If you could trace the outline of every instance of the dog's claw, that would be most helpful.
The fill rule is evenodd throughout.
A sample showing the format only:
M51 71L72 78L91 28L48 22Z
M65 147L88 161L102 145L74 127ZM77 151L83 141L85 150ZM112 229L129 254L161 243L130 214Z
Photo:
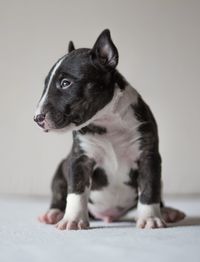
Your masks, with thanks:
M139 218L137 221L137 225L136 223L137 228L146 229L164 228L167 226L166 224L161 218L157 217L150 217L146 218Z
M81 220L77 222L78 221L70 221L63 219L62 220L58 222L55 226L57 229L62 230L71 230L86 229L89 227L89 222L86 222Z

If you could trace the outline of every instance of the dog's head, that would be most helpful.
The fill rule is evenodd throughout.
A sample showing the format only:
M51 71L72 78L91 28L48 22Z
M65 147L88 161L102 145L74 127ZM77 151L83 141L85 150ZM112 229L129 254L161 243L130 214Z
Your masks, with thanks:
M111 101L114 91L114 83L113 79L118 61L118 52L111 39L109 30L104 30L97 39L92 49L81 48L76 50L72 42L69 43L69 53L65 55L54 64L46 78L43 93L38 105L34 119L40 127L41 127L46 131L56 129L70 128L71 129L80 127L87 122L106 105Z

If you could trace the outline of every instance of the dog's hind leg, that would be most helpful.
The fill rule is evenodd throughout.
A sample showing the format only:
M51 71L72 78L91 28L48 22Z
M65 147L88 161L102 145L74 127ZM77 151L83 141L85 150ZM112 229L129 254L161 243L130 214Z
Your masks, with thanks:
M177 209L170 207L163 206L162 208L161 206L161 214L163 218L166 223L173 223L178 222L183 219L184 219L186 215L185 214L185 213Z
M184 212L175 208L170 207L165 205L162 199L160 205L161 209L161 213L162 217L166 223L175 223L180 221L184 219L186 215ZM163 197L162 198L163 200Z
M50 207L48 211L43 214L38 218L40 222L48 224L55 224L63 218L64 212L66 207L67 187L67 181L65 172L67 172L67 166L66 168L67 163L67 159L64 159L59 165L57 169L53 178L51 186L52 192L52 197Z

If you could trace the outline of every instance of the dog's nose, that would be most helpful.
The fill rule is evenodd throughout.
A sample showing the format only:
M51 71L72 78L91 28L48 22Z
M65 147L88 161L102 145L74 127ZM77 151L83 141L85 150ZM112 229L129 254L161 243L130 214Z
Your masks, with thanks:
M34 121L37 123L42 123L45 119L45 115L43 114L39 114L35 116L34 117Z

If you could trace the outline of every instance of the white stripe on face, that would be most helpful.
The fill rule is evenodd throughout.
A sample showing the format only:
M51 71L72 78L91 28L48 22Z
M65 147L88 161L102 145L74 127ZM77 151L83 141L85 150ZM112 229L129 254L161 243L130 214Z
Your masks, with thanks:
M48 82L47 87L44 94L43 95L40 100L35 113L35 116L40 114L42 113L43 105L44 105L47 98L48 93L50 86L50 85L55 74L57 70L63 61L66 57L68 55L65 55L65 56L58 60L58 61L55 65L52 71Z

